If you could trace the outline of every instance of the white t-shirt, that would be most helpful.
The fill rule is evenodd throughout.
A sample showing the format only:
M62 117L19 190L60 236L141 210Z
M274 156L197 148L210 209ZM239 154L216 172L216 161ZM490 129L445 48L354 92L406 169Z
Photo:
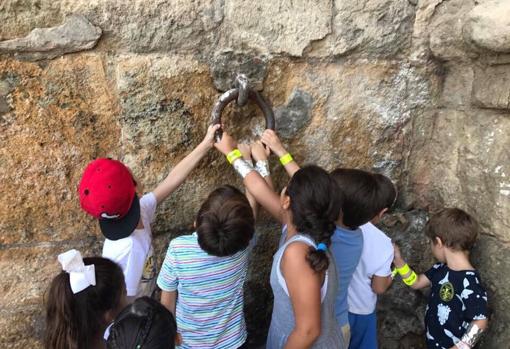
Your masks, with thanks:
M367 315L372 313L375 309L377 301L377 295L373 291L371 286L372 276L386 277L391 275L391 264L393 260L394 252L391 240L386 234L370 223L368 223L360 227L363 235L363 247L360 261L352 277L348 291L348 298L349 312L361 315Z
M155 289L156 271L156 263L153 256L152 237L150 225L154 220L157 203L156 199L153 193L147 193L140 200L140 213L144 228L142 229L135 229L131 235L125 238L117 240L113 240L105 239L102 255L120 265L124 274L127 292L127 296L135 296L138 298L144 296L150 296Z

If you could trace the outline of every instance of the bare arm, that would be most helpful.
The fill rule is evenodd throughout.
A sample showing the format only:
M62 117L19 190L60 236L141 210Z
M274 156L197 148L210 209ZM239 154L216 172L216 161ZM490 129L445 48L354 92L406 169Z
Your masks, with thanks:
M284 349L300 349L309 348L320 335L321 325L321 287L322 275L315 273L306 260L306 256L308 252L309 246L301 242L296 242L289 245L282 256L281 269L287 285L295 316L295 326L288 338Z
M284 155L288 153L286 149L283 146L281 142L276 133L272 130L266 129L261 137L261 141L272 150L279 159ZM298 164L293 160L285 165L284 167L289 176L292 177L300 168Z
M379 295L384 293L391 285L393 280L391 276L383 277L374 275L371 281L371 285L373 292Z
M417 289L421 289L430 286L430 280L424 275L426 274L419 274L417 278L417 281L412 285L410 287L417 290ZM403 259L401 255L401 253L397 245L393 243L394 249L394 262L393 260L394 265L398 268L402 268L406 263ZM413 271L412 270L405 275L400 275L403 279L407 278L411 275Z
M246 187L245 194L246 195L248 202L249 202L253 212L254 219L256 220L258 215L258 204L255 198L247 188ZM238 148L241 152L243 156L243 159L252 164L251 151L250 146L246 144L238 144Z
M280 222L282 221L280 206L280 200L277 194L270 188L266 182L257 171L251 171L244 179L244 184L246 187L255 198L258 203L263 207L276 219ZM221 152L226 155L236 148L237 145L234 139L225 132L224 133L220 142L215 143L215 147ZM235 161L243 161L245 160L239 159Z
M177 291L173 291L169 292L170 291L162 291L161 294L161 304L167 308L174 316L175 318L176 306Z
M221 125L215 125L213 126L209 126L207 133L202 142L173 168L164 180L155 188L153 192L156 198L158 204L162 202L165 199L179 187L190 173L197 165L200 161L212 147L214 138L214 133Z

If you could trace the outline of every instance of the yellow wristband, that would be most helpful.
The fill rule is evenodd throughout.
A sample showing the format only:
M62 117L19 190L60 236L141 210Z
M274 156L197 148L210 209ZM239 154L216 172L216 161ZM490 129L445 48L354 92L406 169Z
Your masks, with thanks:
M226 155L227 161L231 164L236 160L242 157L242 155L239 149L235 149Z
M411 270L408 264L406 263L405 265L400 268L396 268L400 276L404 276L410 272Z
M281 164L284 166L293 161L293 159L290 153L286 153L286 154L280 157L279 159Z
M413 271L412 271L410 276L402 280L407 286L411 286L416 283L418 278L417 279L417 274Z

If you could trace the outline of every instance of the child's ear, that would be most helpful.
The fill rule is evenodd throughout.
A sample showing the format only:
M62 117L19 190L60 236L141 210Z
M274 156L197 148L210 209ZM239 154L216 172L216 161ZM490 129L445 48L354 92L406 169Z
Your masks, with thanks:
M284 210L288 210L290 207L290 197L286 195L282 195L280 201L281 201L281 205Z
M197 226L196 225L196 219L193 223L193 227L195 230Z
M178 346L182 345L182 337L180 333L176 333L175 341L175 345Z
M443 242L442 242L441 238L437 237L435 237L434 242L434 244L440 248L444 246Z

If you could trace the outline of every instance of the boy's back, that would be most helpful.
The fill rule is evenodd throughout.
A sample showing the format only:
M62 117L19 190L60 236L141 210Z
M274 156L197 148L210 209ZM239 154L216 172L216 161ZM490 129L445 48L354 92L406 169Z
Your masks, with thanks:
M451 270L446 264L438 263L429 269L425 274L430 281L431 289L425 320L427 333L426 337L429 348L443 347L446 343L454 343L458 342L465 332L470 322L474 320L487 320L487 294L480 282L480 277L478 271L474 270L463 270L459 271Z
M373 276L386 277L391 275L391 264L393 260L393 247L390 238L383 232L371 223L368 223L360 227L363 235L363 247L360 261L353 275L351 282L349 286L348 295L349 312L356 314L365 315L370 314L375 311L377 296L372 289L371 282Z
M179 331L183 337L183 348L199 347L204 348L235 348L240 346L246 341L246 333L243 309L243 285L245 280L248 262L249 248L240 251L231 256L221 257L209 255L199 247L197 233L174 238L170 244L158 280L158 285L165 291L178 290L178 298L176 308L176 315Z

